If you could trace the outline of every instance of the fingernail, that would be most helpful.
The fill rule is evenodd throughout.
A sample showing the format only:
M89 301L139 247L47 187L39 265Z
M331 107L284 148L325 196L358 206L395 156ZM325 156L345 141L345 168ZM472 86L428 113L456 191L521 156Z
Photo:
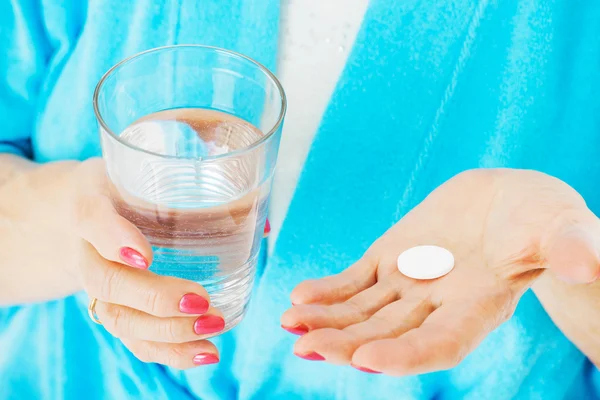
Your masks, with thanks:
M311 353L303 354L293 353L297 356L303 359L313 361L321 361L325 360L325 358L319 354L315 352L309 352Z
M373 374L381 374L381 372L369 369L369 368L362 367L352 364L351 365L352 367L360 371Z
M148 262L140 253L133 249L128 247L124 247L120 249L120 257L122 261L133 267L141 269L146 269L150 266Z
M219 358L215 354L209 353L200 353L193 357L193 363L196 365L204 365L215 364L219 362Z
M182 313L191 314L203 314L207 312L209 308L209 303L206 299L199 295L193 293L189 293L184 295L181 299L179 303L179 308Z
M267 217L265 224L264 232L263 237L266 238L269 234L271 232L271 228L270 223Z
M194 325L194 330L196 334L209 334L219 332L223 330L225 326L225 322L224 319L218 316L210 315L200 316L195 322Z
M308 333L309 329L305 325L301 324L300 324L293 327L288 327L281 325L282 328L287 331L291 333L296 335L300 335L300 336L305 334Z

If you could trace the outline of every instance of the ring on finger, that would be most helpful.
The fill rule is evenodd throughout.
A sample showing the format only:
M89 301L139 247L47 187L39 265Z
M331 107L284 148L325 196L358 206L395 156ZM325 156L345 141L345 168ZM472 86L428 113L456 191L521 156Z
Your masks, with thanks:
M98 317L95 310L97 299L93 297L90 302L88 308L88 314L91 320L95 323L99 325L102 325L102 323Z

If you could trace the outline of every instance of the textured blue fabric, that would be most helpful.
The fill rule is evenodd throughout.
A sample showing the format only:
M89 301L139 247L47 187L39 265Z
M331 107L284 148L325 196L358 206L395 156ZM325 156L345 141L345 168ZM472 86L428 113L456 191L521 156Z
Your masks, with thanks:
M551 0L503 1L469 0L372 0L355 46L320 127L274 253L260 275L248 315L239 327L215 341L222 352L221 364L184 372L138 362L119 342L87 319L84 294L51 303L0 309L0 398L15 399L431 399L600 399L600 379L597 369L559 332L532 293L525 294L513 318L488 337L459 367L449 371L400 379L364 374L352 369L301 360L290 354L295 338L279 329L279 316L289 305L289 292L301 280L341 271L359 257L368 245L441 182L466 168L504 166L540 169L564 179L581 192L595 211L600 211L600 200L596 188L600 173L596 150L600 144L600 3L593 1ZM90 101L92 89L103 71L120 59L142 49L172 43L195 42L233 48L275 67L279 10L277 0L171 2L102 0L74 1L16 1L0 3L1 50L0 89L1 150L33 155L38 160L83 159L100 153Z

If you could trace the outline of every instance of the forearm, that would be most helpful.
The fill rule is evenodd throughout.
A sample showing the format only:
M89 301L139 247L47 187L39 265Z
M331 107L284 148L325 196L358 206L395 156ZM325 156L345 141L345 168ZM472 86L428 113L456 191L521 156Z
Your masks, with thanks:
M547 272L535 283L532 288L545 309L554 322L561 330L596 366L600 366L600 281L586 285L571 285L557 279L551 273Z
M65 176L74 163L57 163L42 166L21 158L9 155L0 155L0 305L49 300L67 295L79 289L76 279L68 272L76 259L77 241L66 229L67 221L61 225L50 223L65 214L57 207L65 190Z

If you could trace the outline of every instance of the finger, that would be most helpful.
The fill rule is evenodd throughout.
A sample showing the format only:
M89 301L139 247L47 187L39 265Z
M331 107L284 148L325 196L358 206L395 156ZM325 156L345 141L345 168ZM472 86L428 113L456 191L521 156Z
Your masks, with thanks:
M376 283L377 259L368 255L366 255L354 264L340 273L335 275L315 280L308 280L301 283L292 291L291 296L292 304L332 304L346 300Z
M149 271L131 268L120 264L103 259L90 244L85 244L85 262L81 265L84 287L90 296L104 302L116 304L139 310L158 317L173 317L189 315L198 315L206 313L210 307L209 295L202 286L192 281L171 277L157 275Z
M222 313L212 307L205 315L197 317L181 317L161 318L130 308L114 304L98 301L95 308L96 314L107 330L115 337L169 343L184 343L207 338L223 331L225 323Z
M473 303L467 306L458 302L453 305L443 305L431 314L420 327L408 331L397 338L376 340L360 346L353 354L351 364L357 368L371 372L381 372L389 375L400 376L421 374L434 371L450 369L457 365L470 351L476 347L491 330L493 324L489 323L487 312L475 311L472 307L478 307L477 303Z
M295 353L299 355L317 353L330 362L341 365L346 365L351 362L353 354L360 346L372 341L387 338L394 338L420 326L427 317L434 311L434 307L429 301L421 299L402 299L384 307L365 321L349 326L343 330L329 329L319 329L302 337L295 345Z
M219 354L217 349L211 342L204 340L178 344L159 343L139 340L123 339L122 341L129 350L140 360L147 363L156 363L183 370L203 365L215 364L219 362Z
M600 278L600 220L588 209L565 216L561 219L561 223L557 229L551 231L550 235L545 240L543 252L545 253L547 266L561 279L570 283L590 283Z
M147 269L152 262L152 248L142 233L129 221L117 213L110 199L104 195L83 196L78 200L75 210L75 225L80 236L94 247L105 259L126 264L136 268Z
M408 280L398 273L389 276L384 280L379 282L345 301L337 304L329 305L311 304L294 306L282 315L281 322L283 328L293 333L302 334L314 329L325 328L331 328L342 329L350 325L364 321L384 306L393 302L400 298L402 290L406 287Z

